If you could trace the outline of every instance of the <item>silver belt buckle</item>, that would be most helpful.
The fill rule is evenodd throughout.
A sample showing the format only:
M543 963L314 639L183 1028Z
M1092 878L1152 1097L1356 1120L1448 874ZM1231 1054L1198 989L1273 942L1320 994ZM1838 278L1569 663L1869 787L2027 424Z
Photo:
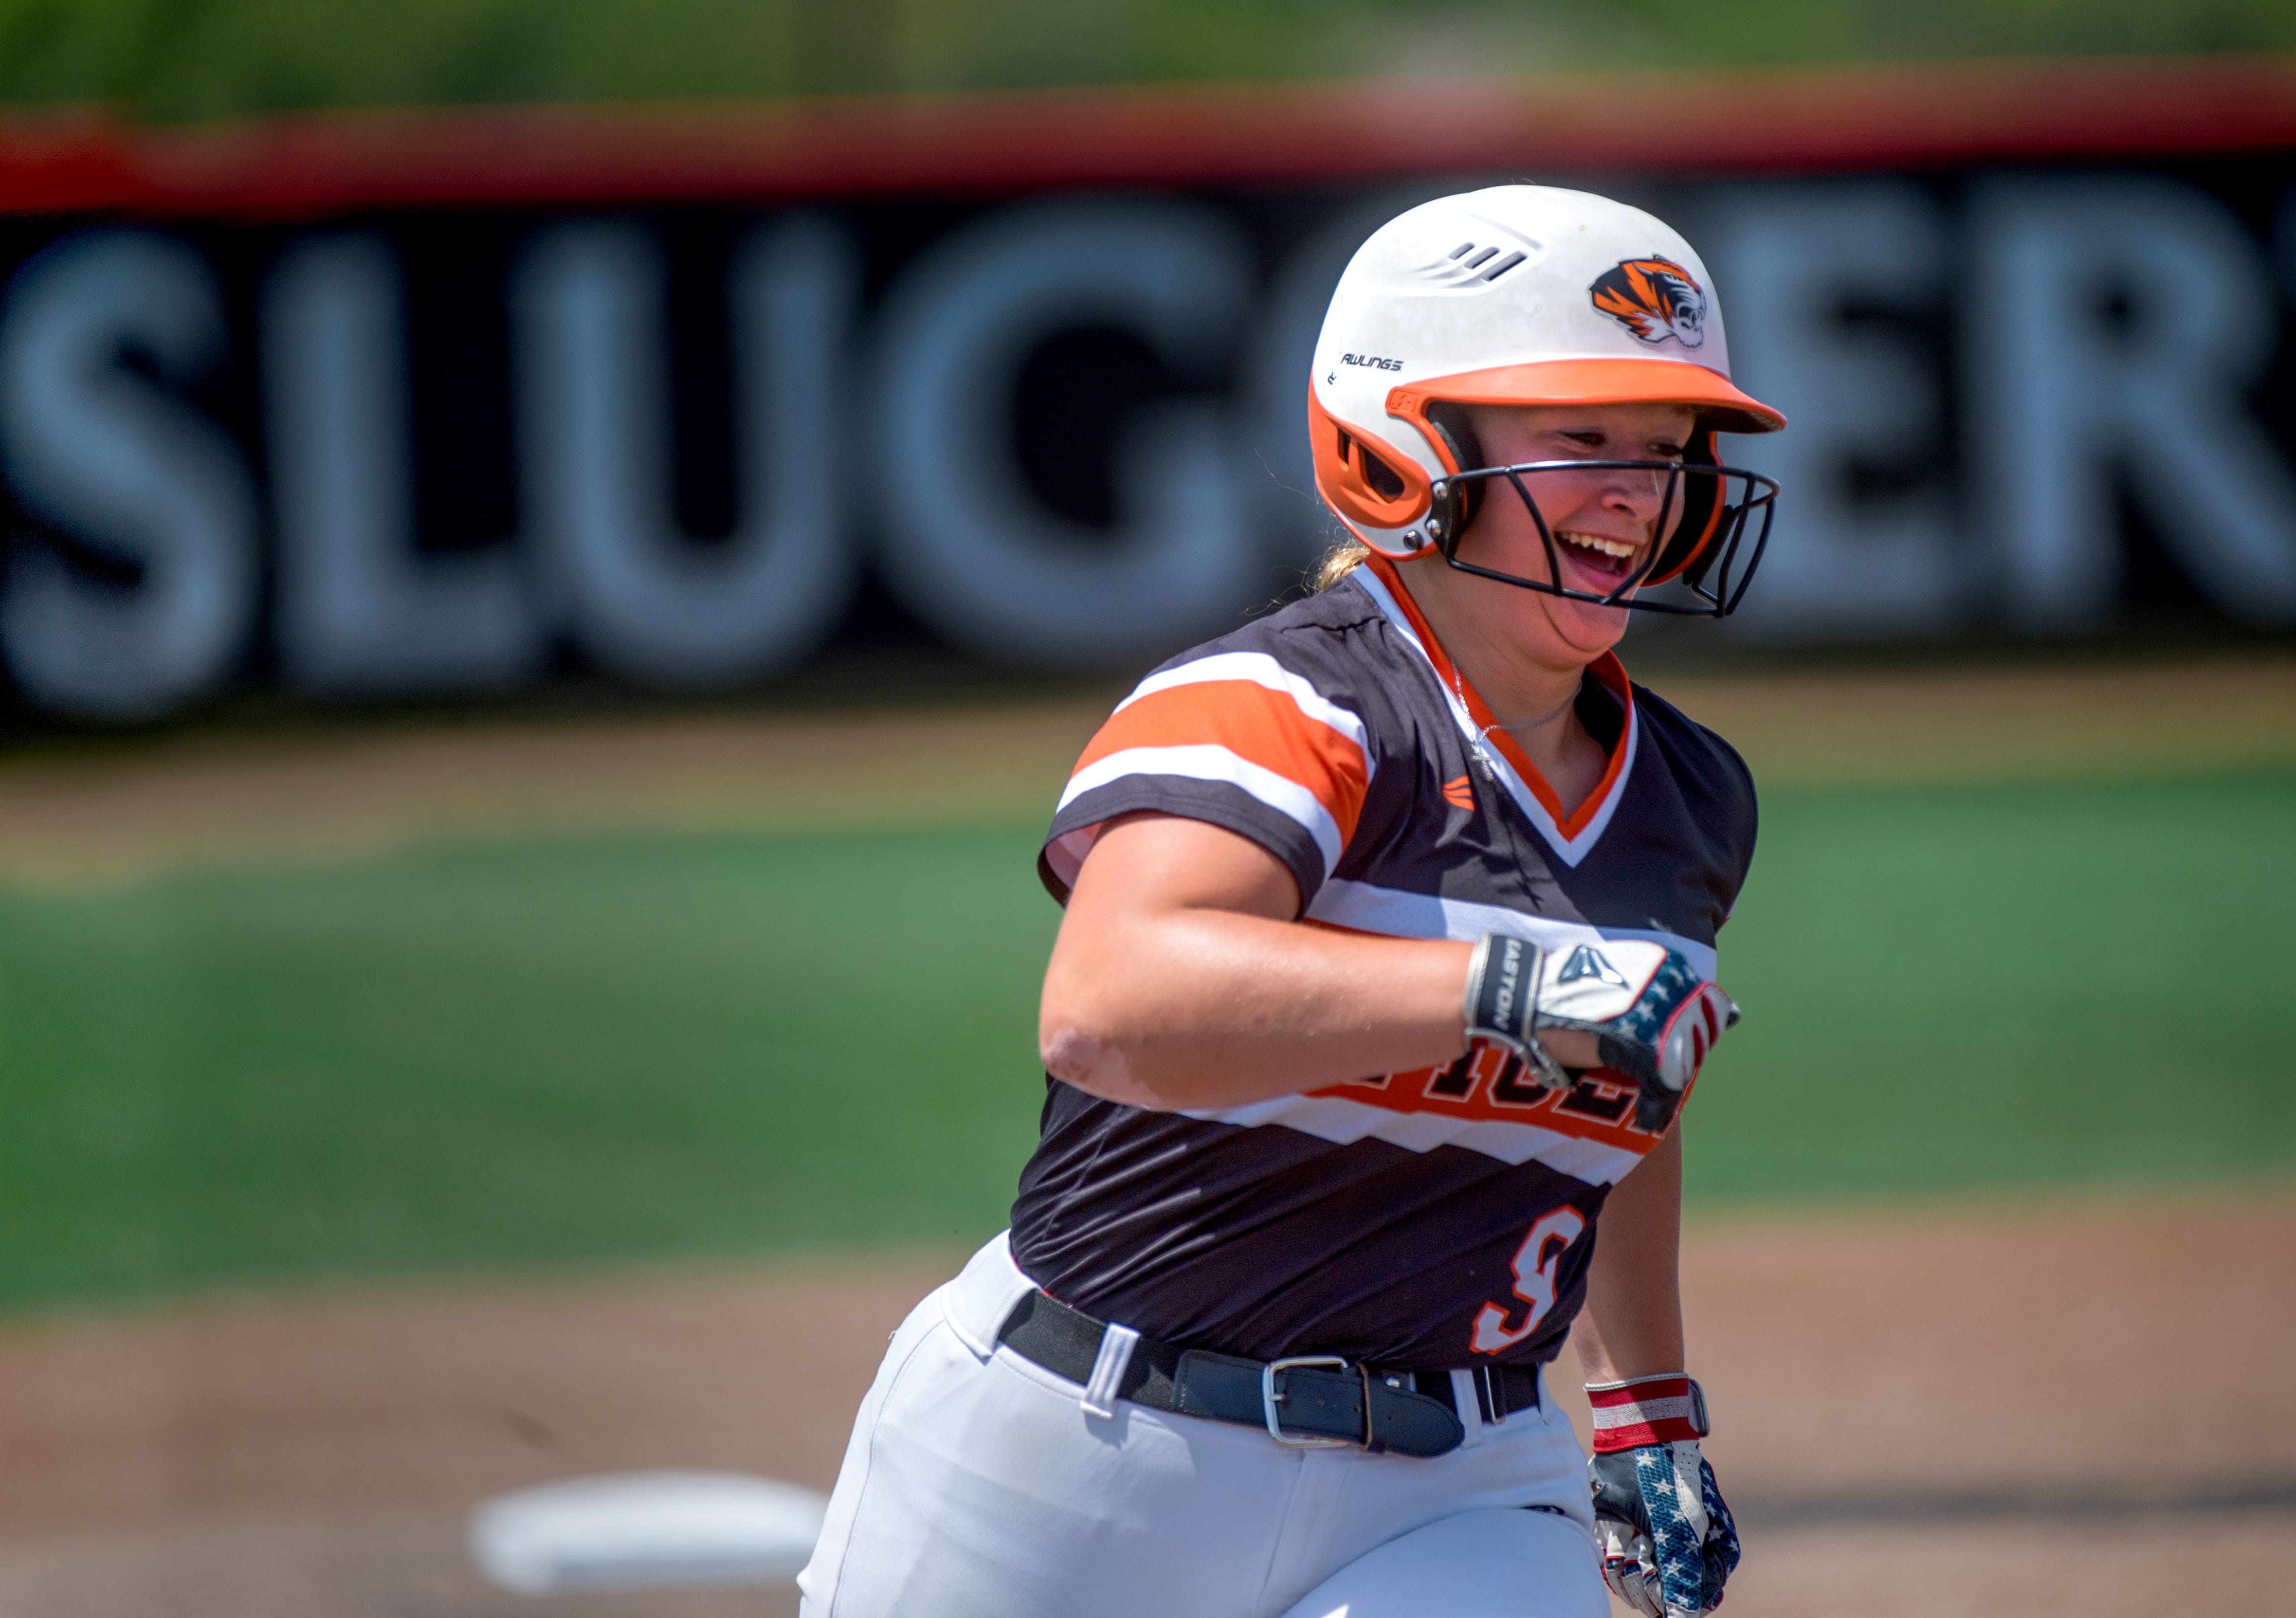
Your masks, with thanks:
M1282 1429L1277 1407L1283 1399L1275 1387L1277 1372L1289 1368L1307 1367L1330 1367L1345 1373L1350 1363L1340 1356L1313 1355L1283 1358L1267 1362L1262 1368L1263 1405L1268 1433L1277 1443L1298 1448L1327 1448L1351 1447L1356 1441L1342 1438L1317 1436L1299 1437L1288 1436Z

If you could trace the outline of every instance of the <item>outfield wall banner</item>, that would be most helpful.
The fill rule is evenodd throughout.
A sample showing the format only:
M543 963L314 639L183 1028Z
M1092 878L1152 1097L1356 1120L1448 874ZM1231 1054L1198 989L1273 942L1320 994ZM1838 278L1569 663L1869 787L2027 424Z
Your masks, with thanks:
M1338 271L1372 226L1417 199L1507 177L1587 185L1639 202L1679 226L1707 259L1745 387L1786 411L1792 431L1727 451L1784 485L1771 554L1729 635L1745 643L2095 632L2161 600L2276 630L2296 624L2296 62L1939 69L1778 78L1365 86L888 102L660 112L497 111L307 119L219 129L139 133L78 116L0 123L0 467L9 539L0 653L21 702L73 717L160 718L246 681L322 701L513 692L575 661L640 687L703 693L747 687L810 660L865 611L992 663L1044 671L1137 669L1293 587L1331 532L1309 492L1303 406L1311 342Z

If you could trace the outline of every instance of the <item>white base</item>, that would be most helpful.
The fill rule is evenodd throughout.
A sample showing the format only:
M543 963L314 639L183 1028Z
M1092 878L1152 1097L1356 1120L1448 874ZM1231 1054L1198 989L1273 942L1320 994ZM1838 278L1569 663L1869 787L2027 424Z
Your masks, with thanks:
M739 1474L664 1471L615 1474L569 1480L495 1497L473 1508L466 1537L471 1556L482 1573L498 1585L527 1594L700 1585L771 1584L793 1578L809 1558L823 1522L827 1498L797 1485Z

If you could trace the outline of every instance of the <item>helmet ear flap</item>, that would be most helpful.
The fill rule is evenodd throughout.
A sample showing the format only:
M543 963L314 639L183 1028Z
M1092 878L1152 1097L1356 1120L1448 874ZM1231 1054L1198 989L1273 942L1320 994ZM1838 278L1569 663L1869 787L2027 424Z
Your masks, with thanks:
M1682 576L1696 584L1713 560L1711 546L1723 513L1723 479L1710 476L1681 477L1681 515L1652 568L1645 583L1654 585ZM1682 457L1685 467L1713 467L1720 465L1714 429L1702 425L1693 432Z
M1427 404L1423 416L1456 473L1484 466L1484 452L1464 407L1437 399ZM1436 502L1429 523L1447 554L1452 553L1479 509L1485 491L1485 480L1445 480L1443 497Z
M1336 513L1360 529L1402 530L1417 523L1428 510L1431 479L1417 461L1406 459L1393 445L1374 446L1379 440L1331 415L1311 388L1308 399L1311 448L1318 491ZM1414 531L1402 554L1420 545L1420 536Z

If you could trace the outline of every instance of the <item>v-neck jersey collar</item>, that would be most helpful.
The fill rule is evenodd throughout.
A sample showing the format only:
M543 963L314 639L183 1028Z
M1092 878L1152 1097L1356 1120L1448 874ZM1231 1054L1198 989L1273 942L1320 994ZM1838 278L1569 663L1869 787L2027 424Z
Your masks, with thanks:
M1425 620L1391 560L1374 554L1351 576L1430 666L1455 721L1472 748L1480 749L1514 802L1566 864L1576 866L1598 842L1621 801L1636 753L1639 727L1630 681L1620 659L1607 651L1587 666L1587 671L1619 702L1623 718L1602 779L1581 804L1566 817L1556 793L1513 737L1503 729L1476 689L1458 671Z

